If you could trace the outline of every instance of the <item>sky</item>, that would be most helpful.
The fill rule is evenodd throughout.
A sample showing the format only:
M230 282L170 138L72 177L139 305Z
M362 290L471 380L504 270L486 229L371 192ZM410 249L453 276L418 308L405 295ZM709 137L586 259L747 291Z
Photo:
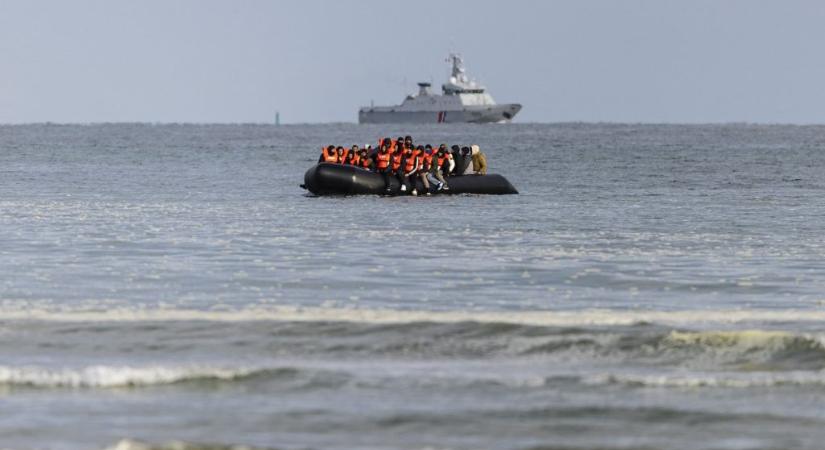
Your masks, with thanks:
M445 58L451 50L463 54L470 75L486 85L498 103L522 103L517 122L606 122L705 123L732 122L825 124L825 1L695 0L443 1L353 0L349 1L167 0L0 0L0 123L60 122L65 123L114 122L274 122L278 110L282 123L355 122L359 106L398 104L421 81L433 81L436 92L450 70Z

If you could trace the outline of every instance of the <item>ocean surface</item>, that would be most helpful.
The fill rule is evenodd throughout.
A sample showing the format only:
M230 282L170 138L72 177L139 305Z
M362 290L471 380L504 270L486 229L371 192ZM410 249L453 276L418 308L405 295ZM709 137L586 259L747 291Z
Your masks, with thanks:
M603 449L822 449L825 435L825 126L557 124L378 127L351 125L44 125L0 126L0 448L13 450L280 449ZM311 197L298 186L325 144L375 143L379 136L408 134L421 143L480 144L493 172L505 175L521 192L518 196Z

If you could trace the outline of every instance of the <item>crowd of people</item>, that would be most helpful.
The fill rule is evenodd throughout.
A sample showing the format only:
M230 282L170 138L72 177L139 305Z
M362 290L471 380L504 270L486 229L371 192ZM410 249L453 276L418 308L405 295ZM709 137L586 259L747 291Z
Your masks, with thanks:
M473 175L483 175L487 173L487 158L477 145L461 147L455 144L449 148L444 143L435 148L430 145L414 145L411 135L393 140L389 138L379 139L376 149L369 145L362 148L357 145L348 148L332 145L323 148L318 162L350 165L381 174L384 180L386 192L390 192L391 178L396 177L400 183L400 190L417 196L416 180L420 179L424 188L424 194L430 195L431 182L437 190L449 190L448 178L452 176Z

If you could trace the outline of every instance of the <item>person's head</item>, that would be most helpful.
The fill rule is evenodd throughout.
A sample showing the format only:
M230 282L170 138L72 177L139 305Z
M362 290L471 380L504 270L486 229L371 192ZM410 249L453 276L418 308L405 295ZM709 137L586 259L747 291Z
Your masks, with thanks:
M418 145L416 148L417 152L419 153L423 153L425 148L421 145Z
M439 148L437 149L440 151L446 151L447 148L446 144L440 144Z
M382 142L382 145L390 146L392 141L391 140L389 137L385 137Z
M335 146L333 145L329 145L326 150L331 155L333 155L335 152Z
M451 146L451 152L454 153L458 153L460 151L460 147L458 145L455 145Z
M425 145L425 150L429 150L430 151L432 150L432 146L430 144L426 144L428 145Z
M355 145L352 145L351 149L354 153L358 153L360 149L360 148L357 144L353 144Z
M461 148L460 154L463 156L465 156L469 154L470 152L470 148L465 146Z
M366 157L368 154L367 150L365 149L361 149L358 153L361 158Z
M344 148L342 146L338 146L336 150L339 155L343 155L344 153Z
M447 153L446 148L446 146L440 146L437 152L438 156L443 156Z
M389 144L382 144L382 145L379 150L382 153L387 153L389 149Z
M470 150L472 155L475 155L479 153L480 152L480 148L479 146L474 144L475 145L472 145Z
M410 135L406 135L404 139L406 145L411 146L413 141L411 136Z

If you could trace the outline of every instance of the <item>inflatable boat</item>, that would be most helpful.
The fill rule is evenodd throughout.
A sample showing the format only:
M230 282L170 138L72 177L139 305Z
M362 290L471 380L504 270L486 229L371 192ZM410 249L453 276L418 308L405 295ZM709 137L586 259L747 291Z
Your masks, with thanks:
M390 176L390 191L386 193L384 180L381 174L376 173L357 167L331 163L319 163L308 170L305 174L305 182L301 187L316 195L407 195L400 190L401 184L395 176ZM518 192L508 180L501 175L493 174L486 175L475 175L453 176L446 179L450 190L437 191L431 182L430 191L434 194L518 194ZM419 194L425 193L421 179L416 179L416 188Z

